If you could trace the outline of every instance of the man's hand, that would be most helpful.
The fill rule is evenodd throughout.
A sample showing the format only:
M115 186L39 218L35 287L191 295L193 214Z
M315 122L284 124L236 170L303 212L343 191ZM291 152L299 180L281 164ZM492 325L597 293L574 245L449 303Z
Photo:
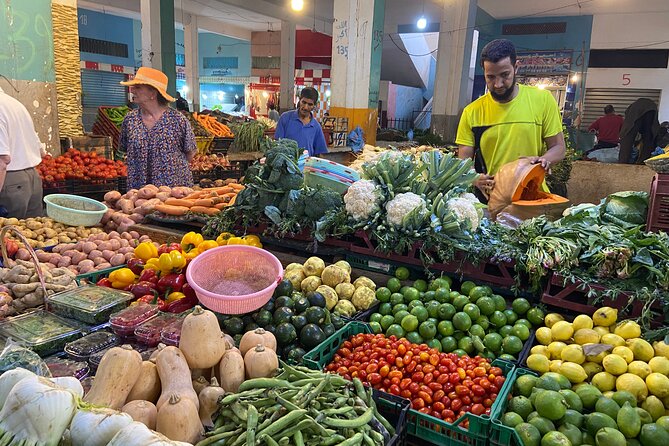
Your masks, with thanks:
M485 174L479 174L478 178L475 180L474 184L484 195L488 196L491 192L494 187L495 183L494 176L490 176Z
M541 165L548 173L550 170L550 168L552 164L550 160L546 159L545 157L533 156L531 157L527 157L531 164L541 164Z

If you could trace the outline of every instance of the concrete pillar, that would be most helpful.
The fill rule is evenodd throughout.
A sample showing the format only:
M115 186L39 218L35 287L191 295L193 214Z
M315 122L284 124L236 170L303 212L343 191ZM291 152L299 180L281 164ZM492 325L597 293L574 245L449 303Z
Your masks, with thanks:
M176 92L176 58L175 41L174 0L141 0L140 8L142 27L142 65L152 67L160 70L167 75L169 81L168 86L168 93L174 96Z
M186 100L192 103L192 112L200 112L200 97L199 72L198 15L187 14L184 18L184 42L185 54L186 76L186 83L188 90L185 95Z
M471 97L471 87L468 82L473 36L477 5L477 0L453 0L444 3L441 20L440 29L431 124L432 132L440 135L448 141L454 141L456 137L459 114L470 101Z
M378 112L379 88L385 7L385 0L334 0L334 11L330 109L330 115L334 117L347 117L349 124L349 131L359 126L363 129L365 141L370 144L375 144Z
M280 107L281 111L290 110L295 108L294 99L295 73L295 54L296 32L296 23L283 20L281 24L281 48L280 83Z

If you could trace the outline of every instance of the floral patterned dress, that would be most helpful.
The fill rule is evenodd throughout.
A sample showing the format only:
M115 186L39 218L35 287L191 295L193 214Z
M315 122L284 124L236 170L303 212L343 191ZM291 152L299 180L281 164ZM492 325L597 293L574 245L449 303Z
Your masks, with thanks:
M143 123L140 110L136 109L127 114L122 124L120 142L121 149L125 149L127 155L128 177L128 187L137 189L147 184L153 184L157 186L193 186L193 180L187 157L188 153L196 150L195 137L189 122L183 115L174 109L168 108L150 130Z

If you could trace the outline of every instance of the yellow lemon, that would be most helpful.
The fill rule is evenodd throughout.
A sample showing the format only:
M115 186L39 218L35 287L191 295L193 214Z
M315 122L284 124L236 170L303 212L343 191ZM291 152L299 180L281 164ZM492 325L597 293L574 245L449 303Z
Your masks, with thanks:
M586 362L582 364L582 365L585 371L591 379L595 374L602 372L603 368L600 364L592 362Z
M535 371L539 373L547 373L550 369L550 363L549 359L545 356L540 354L531 354L527 359L527 365L530 369Z
M577 384L583 382L588 378L587 374L581 365L571 362L564 362L564 360L562 364L559 369L559 373L564 376L573 384Z
M632 362L634 359L634 355L632 351L627 347L623 346L618 346L613 349L612 353L621 356L628 364Z
M645 378L645 382L649 391L654 395L659 398L664 398L669 396L669 377L663 374L659 373L651 373Z
M652 373L651 367L646 363L642 361L632 361L628 366L628 372L638 376L644 379L650 374Z
M548 345L548 352L550 356L551 359L560 359L562 350L568 345L562 342L555 341Z
M572 324L575 331L577 331L581 329L592 329L594 324L593 325L593 320L587 315L583 314L578 316L573 320Z
M626 320L617 324L614 329L614 334L618 335L625 339L637 338L641 336L641 327L635 322L630 320Z
M603 351L595 355L591 354L586 354L586 359L587 361L596 363L601 364L602 361L605 356L609 354L609 351ZM584 347L584 351L587 351L587 347L595 344L584 344L583 347Z
M617 377L616 382L616 390L620 391L623 390L629 392L636 397L639 402L643 401L648 395L648 389L643 379L636 375L630 373L626 373Z
M607 398L612 399L613 399L613 395L616 393L612 390L604 392L603 391L602 395Z
M668 359L669 359L669 345L667 344L663 341L657 341L653 343L653 347L655 352L655 356L662 356Z
M594 325L610 326L616 323L618 310L610 307L603 307L597 310L596 310L592 317Z
M535 335L538 342L543 345L548 345L553 341L552 336L551 329L547 327L541 327L536 330L536 331Z
M602 336L600 340L601 343L610 345L614 347L619 346L624 346L625 344L625 340L621 337L617 335L610 333Z
M566 346L561 352L561 360L565 362L572 362L578 364L582 364L585 360L585 355L581 346L577 344L572 344Z
M552 339L559 341L566 341L572 337L574 330L570 322L562 321L557 321L551 328Z
M560 314L556 313L550 313L545 316L544 324L549 328L553 328L552 327L555 323L560 321L564 321L564 317Z
M610 354L603 358L602 364L605 370L613 375L621 375L627 372L628 366L626 361L620 356L614 354Z
M649 361L648 364L652 372L659 373L666 375L669 375L669 360L663 356L656 356Z
M545 356L549 359L549 355L547 346L543 345L536 345L531 348L530 353L533 354L539 354Z
M601 336L602 336L611 332L610 331L608 327L600 326L596 326L592 328Z
M559 370L561 366L563 363L563 361L559 360L551 360L550 363L550 372L559 373Z
M601 335L592 329L584 328L576 330L573 336L575 343L582 345L590 343L599 343Z
M634 359L643 361L648 363L654 356L654 350L651 344L644 340L639 338L632 339L628 339L626 342L627 346L630 348L634 355Z
M604 371L605 372L600 372L594 375L592 378L591 384L598 388L602 392L611 391L615 389L616 377L608 372Z

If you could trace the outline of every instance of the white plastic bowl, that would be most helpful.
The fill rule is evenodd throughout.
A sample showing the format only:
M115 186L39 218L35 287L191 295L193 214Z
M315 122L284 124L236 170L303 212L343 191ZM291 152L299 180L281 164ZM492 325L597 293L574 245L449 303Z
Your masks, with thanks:
M106 205L93 199L67 194L51 194L44 197L43 199L46 204L46 210L47 216L61 223L71 226L93 226L99 223L108 209Z

